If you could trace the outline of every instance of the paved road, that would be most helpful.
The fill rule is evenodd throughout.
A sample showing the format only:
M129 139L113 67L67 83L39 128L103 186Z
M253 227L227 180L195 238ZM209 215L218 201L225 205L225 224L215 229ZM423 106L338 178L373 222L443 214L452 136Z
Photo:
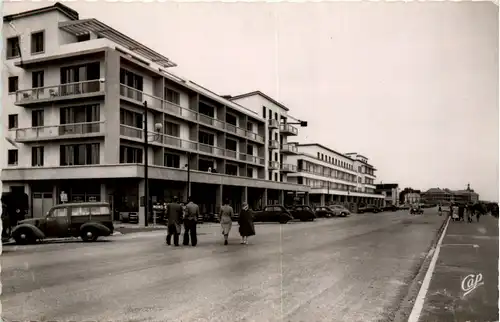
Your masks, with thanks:
M257 235L246 245L239 245L236 225L230 235L230 244L224 247L219 228L212 227L200 228L199 246L177 248L166 246L163 232L140 233L111 237L106 241L89 244L75 242L13 247L5 247L2 262L3 293L1 297L4 318L8 321L18 320L57 321L245 321L340 321L357 322L391 320L424 258L444 219L428 209L424 216L411 216L406 212L354 215L348 218L323 219L316 222L256 225Z
M498 321L499 317L498 310L498 257L499 251L498 238L499 234L498 227L498 219L491 216L483 216L478 223L450 222L443 240L436 266L432 276L431 282L419 321L423 322L472 321ZM471 283L477 279L477 283Z

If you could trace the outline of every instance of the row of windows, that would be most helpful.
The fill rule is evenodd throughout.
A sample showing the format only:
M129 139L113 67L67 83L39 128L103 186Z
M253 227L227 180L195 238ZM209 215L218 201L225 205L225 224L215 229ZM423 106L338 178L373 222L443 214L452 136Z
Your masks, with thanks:
M31 43L30 50L31 54L39 54L44 53L45 49L45 31L39 31L31 34ZM13 59L21 56L21 51L20 36L14 36L16 37L11 37L7 39L7 43L6 56L7 59Z
M318 159L323 161L334 165L339 166L346 169L353 170L353 165L347 162L337 159L337 158L325 155L323 153L317 152L317 157Z
M335 178L346 181L351 182L356 182L356 176L346 172L320 165L315 164L311 162L303 160L298 160L298 167L299 171L303 171L312 173L328 177Z
M85 81L96 80L100 78L100 62L93 62L79 65L74 65L60 68L60 83L65 84L81 82ZM99 90L99 84L93 82L89 83L85 83L81 86L77 85L69 85L61 89L67 92L94 92ZM32 83L31 88L43 88L39 91L43 91L45 75L43 70L39 70L37 71L32 71ZM8 93L14 93L19 90L19 76L12 76L8 78Z
M60 145L60 166L100 164L99 143L92 143L89 144ZM137 148L126 146L120 146L120 163L143 163L143 149ZM164 153L164 166L174 168L185 168L187 165L181 165L180 160L180 155L171 153ZM44 166L44 146L36 146L32 148L32 166ZM211 170L216 168L214 160L200 159L199 166L199 171L206 171L215 172ZM12 149L8 151L8 165L13 166L18 165L18 150ZM225 173L229 175L238 175L238 165L227 163ZM247 168L247 177L253 177L253 168Z
M322 188L335 190L348 191L361 191L361 188L358 188L351 186L343 184L330 182L328 181L299 177L297 178L297 183L300 184L306 185L312 188Z
M70 124L92 122L98 122L100 119L100 104L95 104L93 105L86 105L71 107L66 107L60 108L60 124ZM45 114L43 109L38 109L36 110L32 110L31 114L31 127L40 127L44 126L44 118ZM17 129L19 125L18 114L9 114L8 117L8 130Z
M100 158L99 143L91 143L89 144L80 144L60 145L60 166L81 165L85 165L100 164ZM44 146L33 146L31 153L32 159L31 166L44 166ZM7 155L7 164L11 166L18 165L19 157L19 153L17 149L9 149Z

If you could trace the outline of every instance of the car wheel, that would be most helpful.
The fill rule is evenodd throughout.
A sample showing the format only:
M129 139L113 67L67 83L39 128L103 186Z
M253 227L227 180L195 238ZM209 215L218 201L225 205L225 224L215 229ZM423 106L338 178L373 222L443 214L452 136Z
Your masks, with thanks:
M27 229L21 229L17 231L13 237L17 244L21 245L25 245L34 243L36 240L35 236L31 230Z
M84 242L93 242L97 240L99 236L98 233L98 232L95 228L89 227L88 228L84 228L81 232L81 237Z
M346 217L346 213L342 212L344 213L341 213L342 218L343 217Z

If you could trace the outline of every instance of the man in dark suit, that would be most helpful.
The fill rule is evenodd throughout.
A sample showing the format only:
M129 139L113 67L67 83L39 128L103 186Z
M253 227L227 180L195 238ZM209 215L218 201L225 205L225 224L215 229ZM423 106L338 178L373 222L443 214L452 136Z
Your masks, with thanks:
M168 231L166 239L166 243L171 246L171 240L172 234L174 237L174 245L179 247L179 236L181 232L181 222L183 215L183 210L181 205L179 204L177 196L174 196L173 201L167 205L166 211L168 219Z
M197 243L197 234L196 229L197 221L199 214L199 206L193 202L192 198L190 197L186 206L186 210L184 218L184 232L183 245L188 246L190 237L191 237L191 245L196 247Z

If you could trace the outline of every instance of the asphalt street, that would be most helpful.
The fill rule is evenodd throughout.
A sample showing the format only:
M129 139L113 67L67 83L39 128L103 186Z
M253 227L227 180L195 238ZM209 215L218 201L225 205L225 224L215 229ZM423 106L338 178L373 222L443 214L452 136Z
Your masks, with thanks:
M347 218L320 219L314 222L295 222L284 225L274 224L256 224L256 234L247 246L239 244L238 227L234 225L230 235L230 245L224 246L220 228L212 224L199 228L199 243L197 247L176 247L166 245L164 231L149 232L114 236L95 243L70 242L23 246L7 246L2 249L2 275L3 291L1 297L3 317L7 321L24 320L49 321L285 321L391 321L408 291L409 285L417 273L443 221L434 210L427 210L423 216L413 216L404 211L375 214L355 214Z

